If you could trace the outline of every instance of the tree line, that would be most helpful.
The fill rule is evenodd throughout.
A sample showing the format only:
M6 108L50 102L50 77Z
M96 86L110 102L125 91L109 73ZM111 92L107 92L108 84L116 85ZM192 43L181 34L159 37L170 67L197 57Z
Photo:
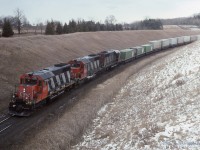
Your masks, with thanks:
M0 28L2 28L2 36L7 37L13 36L14 35L13 28L15 28L18 32L18 34L22 34L21 33L22 28L26 28L27 26L27 28L31 26L29 22L22 11L18 8L14 11L14 16L0 17ZM0 35L1 37L1 33Z
M115 24L116 20L114 16L108 16L105 21L104 23L97 22L90 20L92 21L85 21L84 19L80 19L76 21L73 19L63 25L61 22L52 20L47 22L45 26L41 23L37 25L41 30L41 34L44 27L45 29L45 33L46 35L65 34L79 32L85 32L106 31L112 31L133 30L144 30L149 29L158 30L163 29L163 27L162 22L158 19L146 19L142 21L131 23L133 24L120 24L116 23ZM2 24L3 31L2 36L7 37L11 36L14 34L12 28L13 27L18 30L18 34L20 34L22 29L31 27L31 26L26 19L24 23L24 21L20 21L20 19L17 19L21 22L16 22L12 20L14 19L10 17L8 18L4 18L4 20L0 20L0 27Z
M160 19L146 19L142 21L135 22L129 25L129 28L132 30L161 30L163 29L163 25Z
M146 19L142 21L131 23L133 24L117 24L114 16L108 16L105 20L105 22L103 23L92 21L85 21L84 19L80 19L76 21L73 19L63 25L61 22L52 20L47 22L45 26L41 23L36 25L41 29L41 34L44 27L45 29L45 33L46 35L65 34L79 32L85 32L106 31L111 31L132 30L144 30L148 29L155 30L159 30L163 29L163 25L160 19ZM0 27L2 26L3 31L2 36L7 37L13 36L14 33L12 27L13 27L18 30L18 34L21 34L21 30L27 27L27 31L31 26L31 24L27 21L28 20L23 18L21 13L17 12L17 17L10 17L4 18L4 20L0 19Z
M60 34L65 34L79 32L85 32L106 31L111 31L132 30L148 30L146 29L155 30L161 30L163 29L163 25L193 25L200 26L200 13L198 13L192 16L188 17L177 18L171 19L145 19L141 21L137 21L129 24L125 23L115 23L117 22L114 16L113 15L107 16L104 22L98 22L91 20L87 21L83 19L80 19L76 20L72 19L68 22L63 24L59 21L54 21L52 20L45 23L39 22L35 25L31 25L28 20L20 9L16 9L14 12L14 16L0 17L0 28L2 29L2 33L0 29L0 36L9 37L14 35L13 29L19 33L17 34L22 34L22 30L27 32L28 34L28 30L35 28L35 32L39 30L41 34L51 35ZM45 32L42 31L44 30Z
M193 25L200 26L200 13L198 13L190 17L186 17L170 19L145 19L141 21L137 21L129 24L125 23L121 24L115 22L117 22L114 16L112 15L108 16L103 23L101 22L96 22L92 20L87 21L83 19L80 19L76 20L72 19L67 23L62 24L61 22L52 20L45 23L39 22L35 25L31 25L28 20L25 16L23 12L18 7L14 12L14 16L0 17L0 27L2 30L2 34L0 29L0 36L9 37L14 35L13 29L17 30L18 34L21 34L22 30L27 31L34 28L36 34L36 30L41 30L40 34L43 34L43 30L45 30L44 34L49 35L61 34L65 34L79 32L85 32L106 31L111 31L132 30L148 30L146 29L155 30L161 30L163 29L163 25Z
M91 21L85 21L84 19L75 21L74 19L70 20L68 23L64 23L64 25L62 25L62 23L55 21L48 21L46 26L45 33L45 34L49 35L60 34L65 34L79 32L87 32L104 31L118 31L123 30L123 25L121 24L117 24L113 23L113 22L110 18L106 20L104 24L99 22Z
M76 21L73 19L68 22L69 23L64 23L64 26L61 22L52 20L47 22L45 26L42 22L41 24L41 22L36 25L37 30L41 30L41 34L43 34L43 30L45 27L45 33L46 35L65 34L77 32L86 32L105 31L118 31L123 30L123 25L121 24L117 24L116 21L115 16L111 15L107 17L106 16L105 23L96 22L91 20L89 21L85 21L84 19L80 19ZM17 30L20 35L22 30L27 30L33 27L26 18L24 14L20 9L16 9L14 18L13 16L9 16L2 18L0 18L0 28L2 28L2 36L7 37L13 36L14 34L13 29Z
M162 23L165 25L193 25L200 26L200 13L196 13L198 14L194 14L193 16L187 17L178 18L168 19L161 19Z

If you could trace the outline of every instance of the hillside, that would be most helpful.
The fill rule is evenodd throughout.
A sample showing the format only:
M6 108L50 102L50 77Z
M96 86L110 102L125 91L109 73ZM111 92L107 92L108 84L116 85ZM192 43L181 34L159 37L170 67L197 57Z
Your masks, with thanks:
M174 52L160 60L155 61L136 73L128 79L126 83L114 98L113 102L106 105L98 112L98 116L93 121L91 128L86 131L81 142L72 148L75 149L102 149L147 150L152 149L156 150L165 149L199 149L199 131L200 119L199 115L200 111L199 109L200 105L199 101L200 95L200 43L199 41L186 46L173 49Z
M0 111L5 110L9 102L11 93L14 89L14 85L18 83L18 79L20 74L39 69L61 62L67 62L73 58L108 49L121 49L147 43L150 40L154 40L164 38L174 37L182 35L186 35L199 34L200 32L195 31L177 30L167 30L163 31L131 31L109 32L82 33L78 33L65 35L53 36L41 36L43 35L36 36L13 38L7 38L9 39L1 38L0 41L0 67L1 71L0 78Z

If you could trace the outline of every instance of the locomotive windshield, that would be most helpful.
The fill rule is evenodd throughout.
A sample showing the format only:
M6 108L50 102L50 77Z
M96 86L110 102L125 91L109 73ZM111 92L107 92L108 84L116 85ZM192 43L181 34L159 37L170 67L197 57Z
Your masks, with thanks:
M22 79L22 84L32 85L36 85L37 83L37 78L24 78L26 79Z
M75 63L71 65L72 67L79 68L80 67L80 63Z

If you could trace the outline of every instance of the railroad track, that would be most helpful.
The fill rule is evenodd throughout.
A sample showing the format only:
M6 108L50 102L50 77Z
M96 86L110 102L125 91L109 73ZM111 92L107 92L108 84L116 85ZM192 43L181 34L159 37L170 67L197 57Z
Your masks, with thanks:
M13 116L14 115L5 114L1 114L0 117L0 135L6 130L10 128L12 126L12 122L11 124L10 120Z

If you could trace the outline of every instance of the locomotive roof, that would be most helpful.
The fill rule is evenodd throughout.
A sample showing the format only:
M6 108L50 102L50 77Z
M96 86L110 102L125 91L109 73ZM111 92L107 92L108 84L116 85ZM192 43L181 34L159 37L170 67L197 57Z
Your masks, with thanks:
M108 50L100 52L100 53L104 54L102 53L112 53L116 51L113 49L109 49L111 50Z
M129 48L131 49L142 49L144 47L138 46L134 47Z
M91 54L87 56L81 57L74 60L75 61L80 61L84 63L85 64L90 63L88 62L95 61L93 60L101 56L102 54L110 56L109 55L112 53L119 53L119 50L118 50L110 49L112 50L103 51L97 54Z
M64 64L64 63L62 64L56 64L53 66L45 68L41 70L36 71L27 73L29 75L36 75L42 77L43 79L47 79L59 74L60 74L69 70L70 70L70 65L68 64Z
M133 51L133 49L132 48L129 48L120 50L122 52Z
M90 61L91 63L91 60L95 59L93 58L101 57L97 54L90 54L90 55L78 58L75 60L83 62L85 64L89 63Z
M79 58L78 57L77 61L80 61L84 63L85 64L90 62L89 57L85 57L87 56Z
M112 49L111 50L103 51L98 54L103 55L107 57L108 56L114 53L119 53L121 51Z

